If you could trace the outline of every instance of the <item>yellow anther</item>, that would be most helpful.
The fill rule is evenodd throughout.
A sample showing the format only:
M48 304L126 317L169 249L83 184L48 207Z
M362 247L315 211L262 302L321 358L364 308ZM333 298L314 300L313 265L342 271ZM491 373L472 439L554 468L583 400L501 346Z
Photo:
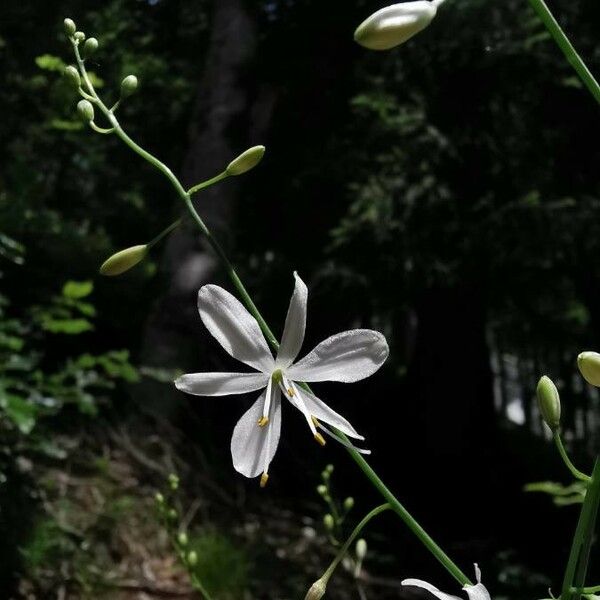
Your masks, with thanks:
M317 418L313 415L311 415L311 419L315 427L319 427L320 424Z
M293 397L295 394L294 390L291 388L287 388L287 392L288 396Z
M269 418L265 416L262 416L258 421L258 425L259 427L263 427L267 425L269 422Z
M260 479L260 487L263 488L266 486L268 481L269 477L268 473L264 472L263 472Z
M325 440L321 434L317 432L317 433L314 434L314 438L321 446L325 446L326 445L326 441Z

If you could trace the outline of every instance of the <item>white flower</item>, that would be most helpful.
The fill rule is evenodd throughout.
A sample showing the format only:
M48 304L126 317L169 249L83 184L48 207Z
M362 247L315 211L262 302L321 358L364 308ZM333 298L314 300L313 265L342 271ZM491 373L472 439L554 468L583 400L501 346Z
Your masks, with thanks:
M247 477L255 477L262 473L261 486L267 483L269 465L273 458L279 441L281 428L281 394L302 413L315 439L322 445L326 443L317 428L346 445L337 435L322 423L328 424L350 437L363 440L351 424L297 382L315 382L328 381L353 382L366 378L379 369L388 356L388 345L383 335L375 331L364 329L346 331L330 337L319 344L301 360L294 362L304 341L308 290L303 281L295 272L295 287L290 303L279 350L274 358L256 320L233 295L216 285L207 285L201 288L198 295L198 306L201 319L209 331L231 356L255 369L258 373L200 373L183 375L174 382L178 389L194 395L215 396L246 393L265 388L260 397L241 418L234 429L231 444L233 463L236 470Z
M475 585L466 585L462 588L467 594L469 600L491 600L490 594L481 582L481 572L477 564L475 564L475 569L477 584ZM442 592L432 585L424 581L416 579L407 579L400 582L404 586L410 586L419 587L429 591L432 595L441 600L461 600L459 597Z
M366 48L374 50L387 50L403 43L428 26L436 15L437 8L443 0L417 0L392 5L384 8L374 13L359 25L354 34L355 41Z

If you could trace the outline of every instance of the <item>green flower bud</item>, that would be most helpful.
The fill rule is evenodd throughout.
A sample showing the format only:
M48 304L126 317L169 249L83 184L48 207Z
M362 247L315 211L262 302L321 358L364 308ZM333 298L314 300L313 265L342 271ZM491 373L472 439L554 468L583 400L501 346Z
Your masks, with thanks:
M560 420L561 408L559 394L557 388L550 378L544 376L539 380L536 391L539 408L543 419L548 426L554 431L560 426Z
M249 148L228 164L226 170L227 175L234 176L240 175L254 168L263 158L265 151L265 146L260 145Z
M69 65L64 69L63 74L66 81L76 90L80 87L81 83L81 79L78 71L76 67Z
M86 40L83 49L83 54L86 58L90 56L98 50L99 43L97 39L92 37Z
M74 21L73 20L69 18L65 18L63 22L64 26L64 30L67 36L72 36L75 34L76 30L76 25Z
M179 485L179 477L175 474L171 473L168 477L169 484L171 489L174 491L178 489Z
M350 511L353 508L354 504L354 500L352 497L348 497L344 500L343 505L343 507L346 512Z
M137 245L120 251L109 257L100 267L100 274L107 276L117 276L127 271L136 265L144 259L148 251L147 245Z
M178 542L181 546L186 546L188 543L188 537L186 533L184 532L180 532L182 533L179 533L177 538Z
M316 489L318 494L324 497L325 496L327 495L328 491L326 486L322 484L320 485L318 485Z
M356 556L359 561L363 561L366 556L367 552L367 545L366 540L362 539L357 540L356 544L355 549Z
M305 600L321 600L326 593L327 579L321 578L312 584L305 597Z
M172 508L168 511L168 518L173 521L177 520L178 514L176 510L177 509Z
M165 499L162 493L158 492L155 496L155 500L159 505L163 505L165 501Z
M323 520L324 525L327 531L332 531L334 528L335 524L334 519L332 515L328 513L328 514L324 515Z
M428 26L436 14L438 2L435 0L431 2L427 0L418 0L391 5L374 13L359 25L354 34L354 40L361 45L371 50L387 50L403 43Z
M138 80L136 76L132 75L129 75L123 79L121 83L121 96L124 98L129 96L133 94L136 90L138 86Z
M333 473L334 469L334 465L332 464L328 464L325 469L331 475Z
M578 367L581 374L588 383L596 387L600 387L600 354L596 352L587 351L579 354L577 361Z
M80 42L84 41L86 37L84 32L80 31L76 31L74 35L75 40L80 43Z
M78 102L77 106L77 110L82 120L86 122L91 122L94 118L94 108L92 104L87 100L83 99Z
M196 565L198 561L198 557L196 551L191 550L187 555L187 561L190 566L194 566Z

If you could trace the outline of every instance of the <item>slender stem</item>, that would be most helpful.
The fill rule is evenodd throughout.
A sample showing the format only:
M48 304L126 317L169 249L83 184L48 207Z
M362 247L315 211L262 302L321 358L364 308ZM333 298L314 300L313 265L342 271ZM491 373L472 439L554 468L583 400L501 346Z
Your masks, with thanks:
M543 0L528 0L546 27L581 80L595 99L600 103L600 86L586 65L573 46L548 7Z
M149 242L147 243L147 247L150 248L157 244L157 243L172 231L178 227L181 224L182 220L181 218L175 221L161 232L154 238Z
M590 477L577 469L572 462L569 457L567 453L561 438L560 433L557 428L553 433L553 438L562 459L565 464L574 477L585 482L590 482Z
M386 503L371 510L359 523L355 528L341 548L336 556L321 578L326 581L330 578L340 562L346 554L350 546L354 540L368 523L373 518L379 514L391 508L390 504Z
M584 594L593 594L599 592L600 592L600 585L596 586L588 587L585 587L580 591Z
M591 546L593 538L596 518L600 501L600 458L597 457L592 475L581 510L563 580L561 595L561 600L580 600L588 565Z
M213 236L194 207L190 195L183 187L178 179L167 166L132 140L123 129L115 116L98 97L87 75L84 64L79 55L77 45L73 43L78 65L86 85L96 104L109 120L119 138L136 153L163 173L171 183L184 202L201 231L221 261L224 268L238 292L244 305L257 321L268 342L275 351L280 347L277 339L260 313L221 246ZM348 439L342 432L337 433L349 445L348 450L357 464L395 512L418 538L460 584L467 585L472 583L416 521L386 486L362 456L352 448Z
M95 121L89 121L89 126L95 131L102 134L108 134L113 133L114 129L115 128L103 128L98 126L93 122Z
M200 183L194 186L187 191L187 194L191 196L195 193L212 185L219 182L224 179L228 177L228 174L224 171L218 175L206 181Z

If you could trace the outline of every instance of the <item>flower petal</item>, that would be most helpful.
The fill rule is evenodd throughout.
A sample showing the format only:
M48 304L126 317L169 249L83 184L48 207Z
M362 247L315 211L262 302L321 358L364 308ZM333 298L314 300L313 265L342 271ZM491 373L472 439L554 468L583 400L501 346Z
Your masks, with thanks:
M203 396L217 396L233 394L239 394L254 391L262 388L266 386L269 379L269 375L262 373L209 373L196 373L181 375L174 383L178 390L191 394Z
M347 435L356 439L364 440L365 438L358 433L346 419L337 413L321 400L301 387L299 391L310 414L317 418L317 419L334 427Z
M479 583L473 586L466 586L463 588L466 592L470 600L492 600L489 593L483 584Z
M283 368L287 368L296 358L304 340L306 323L307 301L308 291L306 286L300 277L294 271L295 282L295 286L293 294L290 301L280 346L277 356L277 365Z
M261 427L257 424L262 415L262 410L266 392L263 392L259 398L241 418L235 426L231 442L231 450L234 468L245 477L256 477L264 471L265 466L271 462L278 446L281 428L281 403L279 390L275 388L269 416L270 420L268 425Z
M219 286L213 285L205 285L200 290L198 296L198 308L202 321L213 336L231 356L260 371L269 372L273 369L274 361L264 336L256 320L234 296Z
M437 598L441 600L461 600L459 597L447 594L442 592L432 585L424 581L416 579L406 579L401 582L402 586L409 586L418 587L426 590Z
M325 340L318 345L305 357L287 369L287 374L292 380L309 382L328 381L353 382L366 378L379 369L389 354L388 346L384 336L380 333L372 330L362 329L356 329L337 334Z

